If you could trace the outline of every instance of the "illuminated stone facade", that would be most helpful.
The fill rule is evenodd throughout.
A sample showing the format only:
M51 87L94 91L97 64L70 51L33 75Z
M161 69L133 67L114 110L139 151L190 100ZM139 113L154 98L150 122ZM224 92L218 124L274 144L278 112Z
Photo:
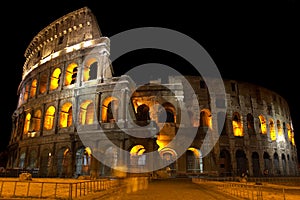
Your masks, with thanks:
M266 173L277 176L285 175L292 176L297 175L297 154L294 138L294 132L287 102L279 95L265 88L248 83L231 80L224 80L227 104L227 112L211 112L212 107L223 108L226 104L214 94L209 95L205 82L198 76L186 76L196 93L200 109L196 114L193 103L185 105L190 118L185 124L180 124L180 103L191 97L191 91L184 87L181 77L169 77L168 83L160 84L159 80L140 88L131 94L132 82L128 76L113 77L113 68L109 63L110 39L102 36L95 17L89 9L85 7L59 18L36 35L26 50L22 80L18 89L19 101L12 120L13 127L9 147L9 158L7 169L17 168L37 171L39 176L64 177L76 177L80 175L103 176L111 176L113 170L93 157L93 149L83 145L77 131L88 134L100 126L110 140L118 147L131 152L127 167L138 168L146 167L150 164L143 152L158 151L163 161L168 163L172 175L199 174L213 174L223 176L239 175L249 169L250 176L261 176ZM197 134L193 142L184 154L177 158L176 149L164 148L175 136L179 127L188 131L197 128ZM200 149L208 129L217 130L222 127L220 138L210 153L203 158ZM160 132L155 137L139 138L124 134L123 130L138 134L142 131L131 124L148 125L145 129L154 131L160 128ZM121 165L118 161L119 153L117 148L110 146L104 154L116 165ZM162 120L159 114L161 106L166 110L166 116ZM116 89L115 85L122 78L122 89ZM224 126L218 123L218 118L226 118ZM112 95L114 88L120 99ZM134 122L129 121L129 115L134 117ZM171 93L164 85L173 88Z

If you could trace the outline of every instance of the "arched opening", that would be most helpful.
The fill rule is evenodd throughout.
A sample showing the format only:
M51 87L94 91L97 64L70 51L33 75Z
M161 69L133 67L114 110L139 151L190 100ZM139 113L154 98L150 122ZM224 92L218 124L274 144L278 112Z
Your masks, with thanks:
M163 104L162 104L161 108L158 111L158 122L161 123L175 123L176 121L176 112L175 108L171 103L167 102Z
M28 136L29 130L30 129L31 115L32 114L28 113L27 114L25 118L24 127L23 132L25 136Z
M171 175L175 172L176 172L176 167L177 153L172 149L168 148L164 148L160 150L159 153L163 163L163 166L165 166L170 169Z
M136 117L137 121L148 122L150 119L150 111L149 107L145 104L142 104L138 106L137 109Z
M113 97L108 97L103 101L102 106L102 122L106 123L111 122L117 122L118 120L119 104L119 100L117 98Z
M55 116L55 110L56 110L54 106L49 106L47 110L46 111L44 121L44 129L47 130L51 130L53 128Z
M39 92L40 94L44 94L47 90L48 76L49 75L45 72L44 72L40 75L39 86Z
M57 162L57 170L58 176L63 178L66 177L71 177L72 175L72 160L70 150L69 148L62 148L58 151Z
M34 79L32 82L30 92L30 98L31 98L35 97L36 93L37 85L37 79Z
M275 127L273 119L269 119L269 124L270 134L270 138L272 141L276 141L276 134Z
M65 80L65 86L67 86L75 83L76 81L77 76L78 66L76 63L72 63L68 65L66 69Z
M254 116L253 118L252 114L248 113L247 116L247 126L248 134L255 134L254 123Z
M263 115L260 115L259 118L260 123L259 124L261 134L267 134L267 126L265 118Z
M200 127L204 129L204 131L205 131L212 128L212 116L209 110L207 109L205 109L201 111L200 114Z
M280 175L281 173L280 174L279 161L279 157L277 153L274 153L274 157L273 155L274 159L274 175Z
M287 160L289 172L289 175L295 175L295 172L293 167L293 163L291 159L290 158L289 153L287 156Z
M238 150L236 151L236 155L237 171L237 175L241 176L243 172L244 173L246 172L248 168L247 164L247 160L245 152L242 150Z
M92 100L85 100L80 106L79 120L79 124L83 125L87 125L95 123L94 122L94 102L93 104Z
M111 176L113 172L112 170L117 166L118 162L118 149L115 147L110 147L106 149L105 154L105 158L102 167L102 176Z
M37 132L40 131L41 125L41 119L42 115L41 110L36 110L34 114L34 116L32 122L33 132Z
M277 120L277 125L278 137L279 141L284 141L283 128L282 128L280 120Z
M91 155L92 153L90 148L88 147L80 147L76 152L76 162L75 160L76 166L76 174L77 176L84 175L89 175L90 173Z
M52 159L50 158L52 158L52 154L48 149L44 149L41 154L40 159L40 175L41 177L45 177L48 176L49 170L51 166Z
M256 176L257 177L261 175L260 168L259 158L259 154L257 152L253 152L252 155L252 164L253 176Z
M60 120L59 124L61 128L70 127L72 124L72 104L71 102L67 102L63 104L61 108L60 116Z
M138 172L139 170L139 168L143 168L146 164L146 155L144 154L146 150L143 145L135 145L135 146L131 148L130 153L130 167L133 172Z
M26 168L33 169L37 167L37 153L34 149L33 151L30 151L29 158L28 167Z
M189 173L202 173L203 171L203 163L201 154L200 150L192 147L190 147L186 152L186 163L187 169L185 170Z
M240 137L244 136L242 124L242 121L239 113L235 112L233 114L232 124L234 137L235 136Z
M93 80L97 79L98 67L98 63L96 59L95 58L91 58L87 60L84 65L85 66L83 70L83 79L84 83L86 81Z
M283 175L287 175L287 165L286 158L284 154L282 154L281 157L282 161L282 165Z
M53 72L51 77L50 80L50 90L54 90L58 88L60 81L61 74L61 70L60 68L56 68Z
M24 168L25 166L25 162L26 154L27 153L23 152L20 154L19 161L19 168Z
M219 158L220 166L220 175L223 176L232 176L232 170L231 159L230 152L227 150L222 150L220 153L220 160Z
M272 165L270 155L266 152L265 151L263 155L264 163L264 175L267 176L268 176L271 171L272 168L271 167Z

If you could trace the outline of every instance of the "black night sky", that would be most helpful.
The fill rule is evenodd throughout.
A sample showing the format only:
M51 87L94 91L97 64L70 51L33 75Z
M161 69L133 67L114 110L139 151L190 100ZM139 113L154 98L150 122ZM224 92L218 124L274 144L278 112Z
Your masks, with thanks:
M2 5L1 20L2 44L1 59L2 63L1 82L2 87L0 133L1 146L0 150L5 150L11 133L11 117L17 105L17 89L21 80L22 68L25 60L23 56L26 49L30 42L37 33L56 19L68 13L87 5L96 16L103 35L109 37L126 30L141 27L163 27L178 31L196 40L210 55L219 69L222 76L227 79L241 80L261 85L278 93L289 103L295 132L296 142L299 150L300 140L300 116L299 78L297 69L300 65L299 58L299 39L300 33L299 29L300 15L298 2L294 0L285 0L277 1L267 0L217 1L213 0L194 3L173 1L168 4L163 4L164 1L127 1L123 3L109 1L91 0L65 0L61 1L15 1L6 2L6 6ZM152 50L131 53L113 63L117 74L131 66L151 62L160 62L167 65L180 68L185 62L173 55L159 51Z

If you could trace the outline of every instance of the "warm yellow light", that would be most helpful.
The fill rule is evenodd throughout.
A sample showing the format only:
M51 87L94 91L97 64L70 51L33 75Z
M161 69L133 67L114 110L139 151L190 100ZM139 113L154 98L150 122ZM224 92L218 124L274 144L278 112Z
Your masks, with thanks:
M91 149L89 148L91 147L86 147L85 149L86 153L90 156L92 153Z
M236 121L232 121L233 130L234 136L243 136L243 133L242 128L240 123Z
M267 128L265 119L261 114L259 117L260 121L261 131L262 134L267 134Z
M56 68L53 72L51 78L50 86L50 90L53 90L58 88L59 84L60 77L61 73L61 69L60 68Z
M142 151L143 154L145 150L145 149L143 145L136 145L133 147L132 148L130 151L130 154L133 155L142 155L138 152Z

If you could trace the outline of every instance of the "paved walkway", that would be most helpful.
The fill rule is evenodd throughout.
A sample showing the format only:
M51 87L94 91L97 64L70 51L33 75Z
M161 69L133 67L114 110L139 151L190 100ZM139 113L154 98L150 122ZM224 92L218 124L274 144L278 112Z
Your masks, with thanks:
M192 183L191 179L168 179L166 180L154 180L149 183L147 189L143 189L138 191L127 193L123 190L124 191L116 191L112 194L107 195L99 197L96 193L93 197L86 197L86 199L116 200L160 200L158 199L167 200L202 200L200 199L207 200L232 200L237 198L232 197L218 191L216 187L212 184L198 184Z

